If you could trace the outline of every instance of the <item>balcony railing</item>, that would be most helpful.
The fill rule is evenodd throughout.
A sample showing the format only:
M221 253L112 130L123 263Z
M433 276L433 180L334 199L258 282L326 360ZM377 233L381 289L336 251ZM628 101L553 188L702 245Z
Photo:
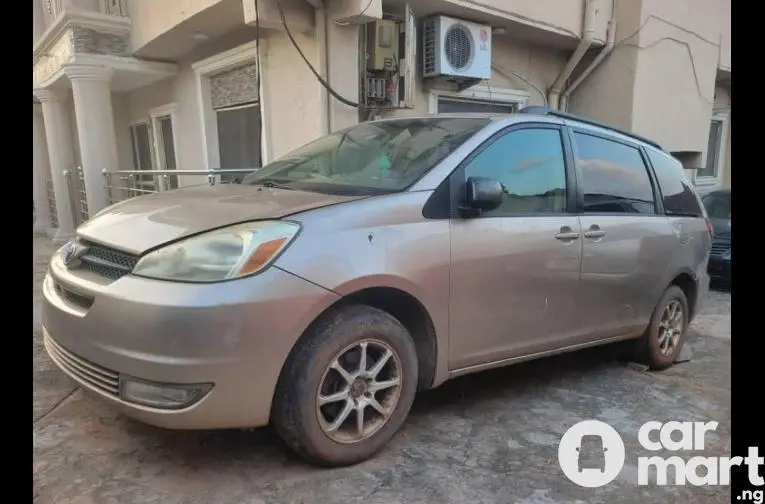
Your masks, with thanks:
M178 188L180 176L185 179L181 187L188 187L198 185L211 185L233 183L238 183L246 175L255 171L255 168L244 168L242 169L193 170L139 170L103 171L107 196L112 204L127 199L143 195L158 193ZM187 183L189 178L196 178L198 183Z

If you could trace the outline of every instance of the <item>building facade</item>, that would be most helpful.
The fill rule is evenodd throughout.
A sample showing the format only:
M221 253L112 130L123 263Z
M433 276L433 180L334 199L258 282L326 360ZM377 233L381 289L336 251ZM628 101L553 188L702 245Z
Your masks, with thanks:
M681 160L699 187L730 186L730 147L731 115L730 0L408 0L62 0L33 0L33 109L35 230L65 241L78 224L112 202L131 195L205 182L204 169L257 167L321 135L375 117L421 115L442 111L512 111L527 105L545 105L598 119L656 140ZM481 33L481 44L490 37L490 69L485 77L468 82L423 78L423 22L435 13L485 26ZM401 78L392 107L368 106L367 69L373 56L368 42L390 48L373 35L386 21L398 23L399 60L391 62Z

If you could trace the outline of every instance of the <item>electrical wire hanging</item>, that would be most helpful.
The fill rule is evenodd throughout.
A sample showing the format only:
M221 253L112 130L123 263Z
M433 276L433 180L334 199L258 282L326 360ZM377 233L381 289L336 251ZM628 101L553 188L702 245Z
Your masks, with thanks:
M316 78L327 91L331 95L337 100L350 107L359 108L359 104L345 98L332 88L328 82L324 79L321 76L316 70L305 55L289 29L286 19L281 0L276 0L276 4L280 19L286 33L292 44L305 63Z
M255 36L256 40L255 44L256 48L256 66L255 70L256 76L256 81L258 88L258 112L257 117L259 132L262 140L263 124L262 113L263 115L262 99L260 90L262 89L261 74L260 32L259 15L259 0L254 0L255 18ZM263 148L261 145L259 156L259 164L263 166L263 161L262 156Z

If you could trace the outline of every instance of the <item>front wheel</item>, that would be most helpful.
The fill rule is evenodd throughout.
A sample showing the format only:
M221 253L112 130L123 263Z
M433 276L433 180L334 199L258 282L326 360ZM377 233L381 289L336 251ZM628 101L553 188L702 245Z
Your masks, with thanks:
M654 370L661 370L671 367L676 360L683 346L690 318L687 299L682 289L673 285L667 289L656 307L649 325L641 339L637 341L637 351L639 360Z
M397 319L385 312L369 306L355 305L339 309L318 322L290 356L281 377L274 402L273 421L275 428L290 447L308 461L320 465L339 466L355 464L373 456L387 444L403 423L411 407L415 395L418 378L416 349L409 333Z

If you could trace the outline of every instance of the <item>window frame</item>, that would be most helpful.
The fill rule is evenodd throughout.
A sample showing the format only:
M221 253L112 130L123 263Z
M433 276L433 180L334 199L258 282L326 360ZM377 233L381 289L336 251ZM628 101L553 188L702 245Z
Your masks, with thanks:
M574 170L578 181L576 199L577 214L581 216L601 215L606 216L634 216L651 217L662 216L664 212L663 200L659 189L658 180L644 146L636 142L631 142L617 136L596 130L577 126L567 125L568 134L572 152ZM578 151L575 137L576 133L598 138L602 140L614 142L638 150L651 186L654 203L654 213L603 212L585 212L584 207L583 177L580 164L576 161L578 157Z
M460 92L453 90L436 88L431 90L429 94L429 113L433 114L438 113L438 104L440 99L452 100L457 101L464 102L487 103L499 105L514 105L519 110L526 106L530 95L527 91L515 89L482 85L478 85Z
M571 148L569 136L565 134L562 125L546 122L524 122L508 126L496 132L483 142L461 161L449 176L445 185L449 191L449 213L448 218L459 219L464 218L460 211L463 200L466 180L465 171L468 165L481 153L502 137L518 131L530 129L547 129L557 131L560 136L563 154L566 184L566 203L564 212L526 212L503 215L492 214L486 215L477 215L470 218L522 218L560 216L570 216L576 212L577 178L573 168L573 154ZM448 217L439 215L438 208L429 208L426 203L425 213L427 217L434 218ZM428 203L435 206L440 198L435 193ZM436 193L440 191L440 186L436 191Z
M258 113L262 115L262 104L259 100L258 102L248 102L248 103L230 106L217 109L213 109L213 115L216 126L216 138L218 153L218 166L222 165L220 153L220 143L218 129L220 118L219 114L232 111L253 108L259 108ZM261 167L266 165L263 159L263 148L261 147L259 154ZM250 168L248 167L238 167L233 169L246 168ZM264 134L261 131L261 140ZM263 126L261 123L261 129ZM226 168L220 168L225 170Z
M713 122L718 122L720 125L720 133L717 140L716 150L717 158L714 168L714 175L710 176L698 176L698 171L696 171L693 182L696 187L703 187L716 186L720 185L723 179L725 166L729 116L727 111L718 111L714 112L710 120L710 129ZM705 151L702 162L706 165L709 153Z
M203 166L205 170L220 166L218 129L217 128L217 115L213 109L210 88L210 77L215 74L253 62L258 65L259 87L258 104L259 102L262 123L260 144L262 166L271 161L270 130L270 118L266 105L269 99L264 84L263 69L266 65L265 59L267 54L266 39L262 38L258 41L252 41L197 62L191 65L195 75L197 91L197 102L200 115L202 139L201 145Z

